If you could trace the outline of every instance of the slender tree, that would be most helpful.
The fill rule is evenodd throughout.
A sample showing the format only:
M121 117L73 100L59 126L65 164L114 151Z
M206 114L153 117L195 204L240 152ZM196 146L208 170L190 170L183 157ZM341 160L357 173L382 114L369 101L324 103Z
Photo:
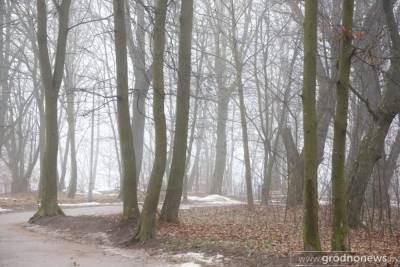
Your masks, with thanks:
M304 28L304 58L303 89L302 95L303 103L303 116L304 138L304 195L303 238L304 250L309 251L317 251L321 250L319 235L318 224L317 173L317 139L316 96L316 65L317 43L317 26L318 0L306 0L305 5Z
M132 121L135 155L137 176L140 177L143 158L143 153L146 112L146 104L145 102L150 84L151 76L150 70L146 65L146 34L145 11L144 1L136 1L135 9L136 19L136 23L135 36L136 42L134 42L134 35L131 27L130 18L130 10L127 2L127 15L128 13L127 21L128 49L129 55L133 64L135 80L134 86L133 109Z
M352 46L352 28L353 20L354 0L342 0L342 28L339 61L339 75L336 88L336 111L334 125L334 133L332 159L332 203L333 207L331 247L333 251L345 251L348 249L347 238L348 231L347 214L347 206L345 170L345 152L348 108L350 68L352 55L354 50Z
M139 215L139 211L137 199L137 178L135 156L130 118L129 112L128 79L127 54L127 44L125 22L125 7L124 0L114 0L113 3L114 16L115 38L116 69L117 73L117 94L118 96L117 109L118 129L120 141L120 149L122 165L122 181L123 215L127 218L136 217Z
M165 93L164 92L164 76L163 72L165 43L165 27L167 8L167 0L157 0L155 10L155 21L153 37L153 64L152 68L153 78L153 110L155 133L155 156L142 212L140 217L135 239L141 241L145 241L155 237L156 223L156 215L160 192L162 184L162 179L165 171L167 147L166 139L166 126L164 106Z
M161 220L172 222L177 222L179 209L183 188L183 182L185 174L186 164L189 110L190 110L190 88L191 66L191 50L192 36L193 14L193 0L183 0L181 3L180 28L179 49L179 56L178 83L176 103L176 118L174 142L172 162L168 182L166 195L161 212Z
M75 110L74 105L75 107L75 93L73 89L73 70L68 70L67 66L66 73L66 80L68 81L67 96L67 110L68 132L68 137L66 137L70 139L70 162L71 166L70 175L70 180L68 190L68 198L74 198L76 193L77 187L77 167L76 148L75 131L76 125Z
M56 1L54 3L58 12L58 35L55 56L54 70L52 70L49 53L47 37L47 13L46 0L37 0L37 38L38 42L40 71L42 83L44 87L45 99L45 148L41 172L41 185L40 206L38 210L30 220L32 222L41 217L50 216L63 215L64 213L58 205L57 196L57 163L58 141L58 126L57 109L58 97L63 75L68 31L69 15L71 0L63 0L59 5Z
M214 63L215 76L217 87L217 127L215 149L216 151L215 155L213 175L209 192L212 194L222 194L223 179L226 167L227 147L227 141L226 130L228 115L229 105L234 86L229 86L226 81L227 65L225 59L227 55L227 47L226 36L222 33L224 25L223 20L220 18L226 16L226 10L222 0L217 0L215 3L215 13L216 11L215 25L213 25L214 31L213 33L214 37L215 56Z

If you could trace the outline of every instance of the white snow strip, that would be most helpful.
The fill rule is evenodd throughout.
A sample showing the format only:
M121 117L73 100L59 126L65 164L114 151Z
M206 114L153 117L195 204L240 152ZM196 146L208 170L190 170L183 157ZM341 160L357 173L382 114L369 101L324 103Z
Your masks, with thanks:
M0 213L10 212L13 210L9 209L6 209L0 208Z
M214 194L215 195L210 195L203 197L189 196L188 199L194 201L203 202L207 202L211 204L234 204L243 204L243 202L239 201L223 196Z
M59 203L59 206L66 207L85 207L96 206L103 205L101 206L110 205L122 204L119 202L112 203L108 203L90 202L85 202L83 203Z
M324 206L329 205L332 203L328 200L321 200L323 199L319 200L319 205Z
M201 265L193 262L186 262L188 263L184 263L177 266L178 267L201 267Z
M187 253L181 254L177 254L173 256L173 257L185 260L195 261L196 262L208 264L219 263L225 257L219 254L218 254L214 256L206 256L202 253L199 253L189 252Z

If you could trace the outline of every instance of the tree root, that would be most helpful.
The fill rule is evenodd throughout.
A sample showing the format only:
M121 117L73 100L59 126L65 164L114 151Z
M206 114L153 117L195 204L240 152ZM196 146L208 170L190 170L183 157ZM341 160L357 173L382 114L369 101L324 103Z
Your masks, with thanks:
M36 222L42 218L48 217L61 216L65 216L64 212L62 210L58 205L54 205L52 208L48 206L46 207L41 206L35 214L30 218L28 222L32 224L36 223Z

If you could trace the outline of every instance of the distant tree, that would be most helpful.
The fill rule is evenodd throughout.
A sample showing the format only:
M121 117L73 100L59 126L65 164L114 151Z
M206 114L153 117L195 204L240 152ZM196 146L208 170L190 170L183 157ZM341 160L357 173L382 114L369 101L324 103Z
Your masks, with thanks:
M30 220L32 222L41 217L50 216L63 215L64 213L58 205L57 194L57 173L58 131L58 122L57 111L58 97L64 71L69 19L69 12L71 0L63 0L60 5L54 1L58 14L58 35L56 47L54 69L52 70L49 53L47 37L47 13L46 0L37 0L37 35L39 54L39 62L41 78L44 89L45 101L45 151L44 153L41 174L41 183L40 206L38 210Z
M76 124L74 104L75 100L75 92L71 87L73 86L71 79L72 74L67 72L66 78L68 81L69 89L67 93L67 109L68 133L68 137L70 141L70 162L71 166L70 173L70 180L68 188L68 198L74 198L76 193L77 187L77 164L76 147L75 132Z
M144 137L145 131L146 109L145 102L150 84L151 80L151 68L147 67L146 62L146 42L145 5L143 1L136 1L135 8L136 21L135 38L134 40L133 32L131 28L130 17L130 10L127 2L127 15L128 13L127 22L127 31L128 39L127 37L129 55L133 64L135 80L134 87L134 95L132 104L133 108L132 122L134 143L137 176L140 177L143 158Z
M222 194L222 188L224 175L226 167L227 147L227 141L226 130L228 117L229 105L234 88L235 90L234 83L228 85L226 77L227 77L226 72L228 71L226 59L227 57L227 37L224 31L223 17L226 16L226 9L222 0L217 0L215 3L215 9L213 29L215 54L214 65L214 69L217 88L217 124L215 150L214 168L209 192L212 194Z
M249 25L251 17L251 12L252 2L251 0L246 11L245 22L244 24L245 30L242 38L238 38L238 31L237 22L238 16L235 9L234 1L230 1L230 7L231 31L232 36L231 40L231 47L233 55L234 65L236 74L235 81L235 85L238 91L239 105L243 147L243 153L245 169L245 178L247 202L249 209L253 209L254 203L252 185L252 173L250 155L248 131L246 108L245 104L243 78L244 56L244 48L246 39L248 33L247 28Z

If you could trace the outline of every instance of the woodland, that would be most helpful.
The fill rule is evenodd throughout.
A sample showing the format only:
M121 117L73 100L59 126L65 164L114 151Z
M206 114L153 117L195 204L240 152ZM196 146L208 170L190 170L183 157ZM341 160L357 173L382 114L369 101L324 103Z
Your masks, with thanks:
M199 265L208 266L288 266L292 252L349 252L365 255L384 255L391 258L391 264L400 264L400 34L399 30L400 2L396 0L107 0L21 0L0 0L0 213L0 217L15 213L30 211L29 224L69 232L68 238L75 241L87 233L104 232L113 246L176 253L195 251L222 258ZM97 216L69 216L67 205L100 206L115 205L121 210Z

